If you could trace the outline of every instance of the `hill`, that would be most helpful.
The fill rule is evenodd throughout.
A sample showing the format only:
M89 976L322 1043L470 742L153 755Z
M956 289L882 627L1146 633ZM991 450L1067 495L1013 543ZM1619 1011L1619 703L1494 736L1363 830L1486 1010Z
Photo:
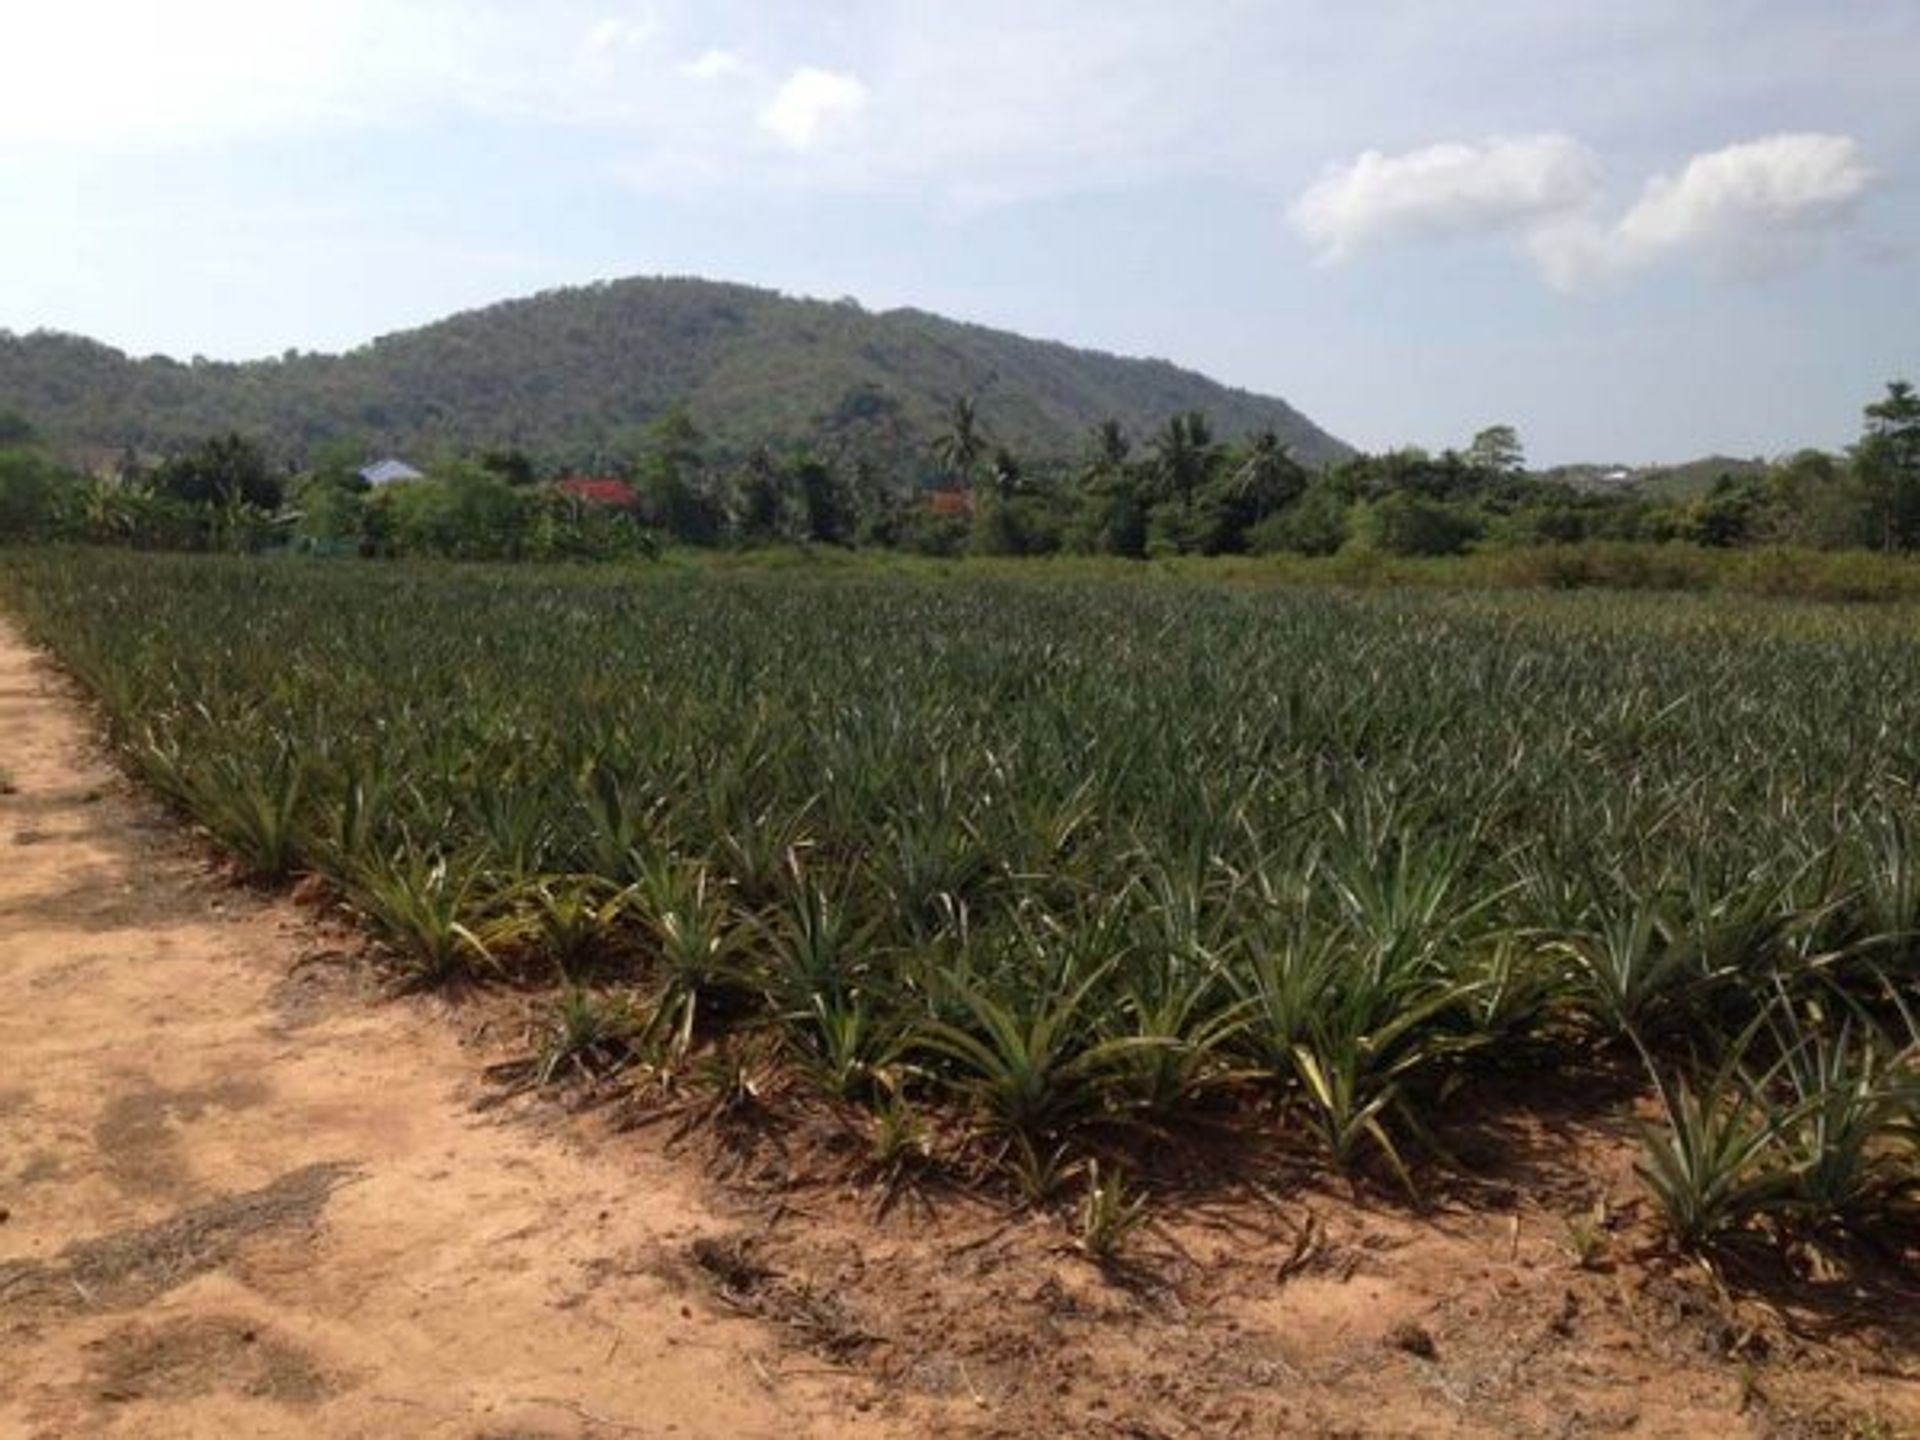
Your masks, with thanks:
M646 424L679 402L723 452L741 453L758 444L822 446L888 465L917 465L955 396L974 395L992 439L1029 458L1076 454L1089 427L1112 417L1142 437L1178 410L1203 409L1226 438L1272 426L1303 461L1322 463L1349 452L1283 401L1227 387L1161 360L1131 359L1023 337L910 309L871 313L855 303L802 300L761 289L691 279L637 278L559 290L471 311L337 355L300 354L244 363L135 359L96 341L52 332L0 333L0 412L18 410L56 447L73 453L160 452L226 428L251 433L296 460L327 440L425 458L442 449L514 445L549 463L588 463L630 452Z
M1764 477L1771 468L1764 459L1750 459L1713 455L1689 462L1646 468L1635 475L1636 492L1654 499L1687 500L1707 494L1722 477L1737 481Z
M1633 495L1655 500L1690 500L1709 493L1722 477L1737 481L1764 477L1772 468L1766 460L1713 455L1680 463L1636 467L1588 463L1564 465L1536 472L1536 478L1594 492Z

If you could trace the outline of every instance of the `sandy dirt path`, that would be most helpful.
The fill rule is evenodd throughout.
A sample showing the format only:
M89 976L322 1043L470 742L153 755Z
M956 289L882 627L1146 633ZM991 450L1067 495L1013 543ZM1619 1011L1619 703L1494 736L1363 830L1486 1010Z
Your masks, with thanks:
M478 1064L436 1002L344 994L322 930L296 908L227 887L100 754L70 686L0 621L0 764L12 786L0 801L0 1437L800 1435L873 1433L864 1381L785 1373L777 1336L676 1285L658 1260L725 1226L703 1206L697 1181L639 1146L585 1148L555 1128L476 1109Z

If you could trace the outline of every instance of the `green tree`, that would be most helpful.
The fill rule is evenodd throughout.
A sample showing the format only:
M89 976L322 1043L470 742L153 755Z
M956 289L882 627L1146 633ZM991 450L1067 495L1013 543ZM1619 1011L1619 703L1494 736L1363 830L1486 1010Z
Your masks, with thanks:
M1201 411L1191 411L1174 414L1151 439L1152 506L1148 522L1148 553L1181 553L1200 548L1207 528L1195 501L1214 478L1223 452L1214 439L1209 421Z
M1019 459L1005 446L995 447L991 462L987 468L986 477L990 489L1003 501L1010 500L1025 491L1025 476Z
M1491 475L1502 476L1517 474L1524 470L1524 452L1515 427L1504 424L1487 427L1479 431L1469 444L1464 457L1468 464Z
M271 468L263 449L241 435L232 432L208 438L189 451L168 458L153 472L152 486L159 495L191 505L224 508L242 504L264 510L276 509L282 500L282 484Z
M1270 428L1255 435L1230 472L1228 489L1230 494L1251 513L1256 520L1292 505L1304 492L1310 477L1275 431Z
M971 554L1000 556L1015 555L1023 552L1015 514L1011 503L994 488L977 491L970 521L968 547Z
M1078 471L1079 499L1075 527L1078 547L1088 551L1138 558L1146 554L1149 509L1138 468L1131 462L1132 444L1119 421L1109 419L1091 431L1086 453Z
M290 500L295 512L293 531L297 543L305 550L324 552L349 551L358 548L363 529L368 487L356 474L347 479L329 471L312 471L295 478L290 487Z
M141 486L111 475L94 475L83 486L78 503L78 521L85 537L97 543L129 543L135 538L148 492Z
M1804 450L1775 465L1767 480L1772 533L1780 540L1822 548L1869 546L1877 541L1867 495L1854 468L1842 458L1817 450Z
M1310 475L1294 460L1276 432L1269 429L1253 437L1239 453L1227 457L1201 497L1195 532L1198 549L1207 554L1232 553L1247 549L1251 528L1297 501L1306 489Z
M537 475L533 461L524 451L516 447L487 449L478 456L479 464L516 487L527 487L536 483Z
M765 446L759 446L749 453L735 477L734 488L737 501L736 528L740 538L750 543L763 543L792 538L800 528L799 505L789 472Z
M962 396L955 399L948 413L945 430L932 441L933 455L951 477L964 486L971 487L975 470L990 444L989 437L979 417L975 401L971 397Z
M824 460L815 456L805 456L795 465L793 471L794 482L800 498L807 538L817 543L841 545L852 541L856 521L850 493L836 470Z
M460 461L436 469L428 479L387 486L373 497L369 507L380 517L372 522L373 533L390 533L392 546L402 554L433 555L461 559L519 559L527 545L532 496L476 462Z
M1699 545L1716 548L1727 548L1747 543L1755 538L1760 526L1764 496L1757 485L1724 475L1716 480L1708 493L1689 502L1682 511L1681 532L1683 537Z
M1854 451L1854 464L1866 495L1872 526L1879 544L1886 549L1910 549L1920 546L1920 395L1909 382L1900 379L1889 383L1884 398L1865 407L1865 431Z
M1483 527L1477 517L1464 507L1429 499L1410 490L1397 490L1364 507L1359 518L1358 540L1367 547L1387 554L1405 556L1433 556L1459 553L1480 536Z
M357 442L335 439L315 448L308 469L288 482L288 499L293 509L292 528L295 545L305 550L332 553L362 548L369 486L358 470L363 455Z
M1016 502L1025 489L1024 478L1018 459L1005 446L994 448L991 460L984 467L984 483L974 487L972 511L969 524L969 551L982 555L1018 555L1026 550L1020 512Z
M675 405L662 414L646 431L639 470L640 488L649 522L682 543L711 546L719 541L728 522L725 510L707 475L704 438L684 407Z
M898 545L918 494L892 479L882 465L864 454L854 453L848 489L855 519L855 542L860 545L889 546Z
M1201 411L1189 411L1172 416L1154 436L1151 443L1159 486L1159 499L1176 503L1183 509L1191 509L1194 497L1210 480L1220 455L1207 417Z
M1313 480L1296 503L1254 525L1248 536L1249 547L1257 553L1289 552L1311 556L1329 555L1341 549L1349 538L1351 503L1339 480L1329 475Z
M75 494L74 480L44 456L23 448L0 448L0 542L47 538L59 531Z

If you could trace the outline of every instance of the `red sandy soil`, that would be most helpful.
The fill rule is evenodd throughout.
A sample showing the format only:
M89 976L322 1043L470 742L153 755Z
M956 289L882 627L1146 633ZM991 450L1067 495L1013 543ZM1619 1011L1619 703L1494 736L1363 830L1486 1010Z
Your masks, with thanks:
M49 665L0 631L0 758L15 791L0 798L0 1386L0 1436L478 1436L883 1434L890 1428L860 1414L873 1389L863 1377L782 1374L792 1364L781 1336L658 1275L618 1265L631 1252L681 1253L696 1238L728 1228L705 1201L701 1177L638 1146L584 1146L566 1130L477 1109L480 1065L462 1042L462 1016L431 1000L384 1001L343 958L352 938L221 881L168 819L134 795L91 744L83 713Z
M1145 1157L1154 1217L1115 1265L1098 1266L1077 1249L1070 1205L1034 1213L933 1174L892 1190L863 1177L858 1124L766 1077L757 1100L705 1118L585 1086L512 1094L486 1078L519 1051L521 996L392 997L352 931L313 909L234 887L184 831L131 789L94 745L84 708L52 666L0 625L0 856L0 1408L0 1437L813 1435L1920 1435L1920 1292L1896 1262L1865 1279L1798 1275L1768 1258L1717 1273L1661 1254L1632 1170L1631 1101L1582 1095L1482 1097L1481 1120L1448 1131L1466 1169L1434 1178L1425 1209L1329 1180L1296 1139L1188 1136Z

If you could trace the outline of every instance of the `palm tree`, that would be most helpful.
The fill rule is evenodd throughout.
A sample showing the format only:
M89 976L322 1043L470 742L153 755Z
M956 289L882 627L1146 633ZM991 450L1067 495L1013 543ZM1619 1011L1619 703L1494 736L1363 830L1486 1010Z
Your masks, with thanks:
M1270 427L1255 436L1228 481L1228 493L1238 509L1244 511L1250 520L1257 520L1285 508L1303 493L1307 479L1306 473L1290 454L1289 448Z
M1193 496L1206 483L1219 455L1206 415L1196 410L1177 414L1171 417L1153 439L1152 444L1163 495L1178 498L1183 509L1190 508Z
M1136 557L1144 553L1146 542L1145 498L1141 493L1139 468L1131 463L1132 444L1118 420L1103 421L1090 435L1087 453L1081 467L1080 525L1086 542L1099 551Z
M1002 500L1009 499L1023 489L1023 472L1018 458L1005 446L996 447L987 472L995 494Z
M932 449L935 456L946 469L965 486L971 488L973 472L987 449L988 439L984 426L980 423L975 403L970 397L960 396L954 401L948 417L947 430L932 441Z
M1090 434L1088 454L1082 469L1082 482L1089 488L1109 487L1124 471L1131 454L1131 442L1118 420L1109 419L1100 423Z

